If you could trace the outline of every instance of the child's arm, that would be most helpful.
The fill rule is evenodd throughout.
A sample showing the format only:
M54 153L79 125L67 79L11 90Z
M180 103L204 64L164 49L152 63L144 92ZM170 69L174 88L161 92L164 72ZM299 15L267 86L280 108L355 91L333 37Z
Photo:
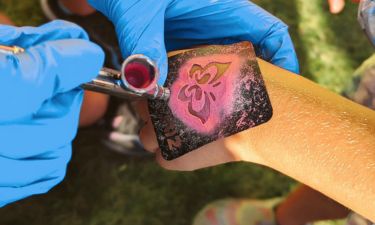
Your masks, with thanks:
M227 162L240 160L258 163L271 167L296 179L322 192L346 206L375 221L375 112L359 105L329 91L306 79L259 60L260 65L274 110L274 117L267 123L205 146L173 161L164 161L158 153L157 161L165 168L179 170L192 170ZM141 133L142 140L148 149L157 151L157 144L151 122L148 122L145 129Z

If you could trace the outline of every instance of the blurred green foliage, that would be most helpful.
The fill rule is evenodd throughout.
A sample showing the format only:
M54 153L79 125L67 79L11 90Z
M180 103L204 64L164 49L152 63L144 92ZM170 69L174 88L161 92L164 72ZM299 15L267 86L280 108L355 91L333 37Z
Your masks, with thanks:
M189 225L195 213L210 201L229 197L248 198L266 198L284 195L294 186L295 182L280 174L266 168L242 163L230 164L188 173L165 171L155 164L152 159L136 159L118 155L107 150L100 142L99 132L94 128L81 130L75 142L73 158L66 177L63 183L45 195L35 196L0 209L0 224L9 225L34 225L39 224L60 225L64 224L77 225L162 225L166 224L181 225ZM257 0L254 1L288 24L300 61L302 74L337 92L341 92L351 79L352 73L357 66L373 52L356 23L356 6L348 2L348 6L342 14L335 16L328 14L326 0L309 1L305 0ZM0 0L0 9L11 17L17 25L37 25L45 22L37 0Z
M44 22L46 22L46 20L43 16L38 0L0 0L0 11L4 13L11 18L14 23L20 26L22 26L27 25L27 26L31 25L35 26L40 24Z

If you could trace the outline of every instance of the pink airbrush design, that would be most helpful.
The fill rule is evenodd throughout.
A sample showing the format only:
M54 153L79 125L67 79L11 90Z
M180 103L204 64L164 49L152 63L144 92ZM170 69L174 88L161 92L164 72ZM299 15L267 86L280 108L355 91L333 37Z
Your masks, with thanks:
M210 56L193 58L185 63L178 72L179 76L171 87L172 94L170 98L169 105L173 110L173 114L188 126L197 131L206 134L210 134L222 121L226 116L232 113L234 104L235 82L236 74L239 74L240 62L240 58L234 54L229 55L214 55Z

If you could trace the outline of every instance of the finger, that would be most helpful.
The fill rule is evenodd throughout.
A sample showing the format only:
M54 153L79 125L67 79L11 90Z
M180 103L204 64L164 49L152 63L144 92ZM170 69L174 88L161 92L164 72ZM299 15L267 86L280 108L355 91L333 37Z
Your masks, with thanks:
M141 130L139 135L142 144L147 151L154 152L158 149L158 145L157 138L155 132L154 127L151 121L152 120L148 120L145 125Z
M209 44L228 39L242 41L250 41L260 50L259 53L264 59L284 68L294 72L298 72L299 68L295 51L291 39L289 35L287 26L278 19L256 5L246 0L234 0L214 1L205 0L203 1L193 0L191 1L177 1L166 11L166 43L170 43L167 49L178 49L188 47L192 45ZM179 9L190 9L184 11Z
M165 9L167 5L167 1L153 0L147 2L147 10L145 7L144 1L128 0L130 1L114 1L109 0L105 1L91 0L90 3L95 7L106 15L115 25L122 53L125 58L134 54L142 54L147 56L153 60L158 66L160 76L158 82L160 85L164 84L167 74L167 55L164 40L164 19ZM139 14L143 12L143 16Z
M345 1L343 0L328 0L330 11L331 13L335 14L339 13L344 9L345 5Z
M26 49L34 45L53 40L72 39L83 39L87 40L89 39L87 34L82 28L77 25L70 22L65 21L61 20L56 20L37 27L18 27L2 25L0 27L0 44L12 46L15 45L22 47Z
M83 97L83 92L80 90L75 90L70 92L61 94L45 102L37 113L14 124L9 123L5 124L0 124L0 134L1 138L0 147L0 157L17 160L26 159L31 159L36 158L51 150L58 149L72 142L76 134L78 124L80 107Z
M45 193L62 181L65 175L67 164L71 155L71 145L59 149L51 155L46 154L45 157L40 157L39 159L11 160L0 157L0 163L5 170L0 171L0 207L15 201L22 199L31 195ZM56 155L56 153L59 153L63 156Z
M104 59L104 53L98 46L85 40L73 39L67 40L50 41L30 48L24 53L16 55L6 55L0 54L0 70L4 72L3 76L0 76L0 81L2 92L12 94L11 98L6 95L0 95L0 100L4 108L0 114L0 122L5 119L9 121L13 118L18 118L29 114L36 111L44 101L53 97L54 95L71 90L77 87L81 84L89 81L95 77L102 66Z
M156 161L164 168L169 170L186 171L191 171L221 164L236 161L240 161L235 156L225 149L225 144L223 138L193 151L174 160L170 161L165 160L162 155L159 149L156 155Z

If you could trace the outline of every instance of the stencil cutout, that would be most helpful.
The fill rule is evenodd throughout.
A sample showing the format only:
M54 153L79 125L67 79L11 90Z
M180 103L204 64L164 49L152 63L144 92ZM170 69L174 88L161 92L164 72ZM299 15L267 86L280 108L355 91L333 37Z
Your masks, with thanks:
M259 68L252 45L248 42L243 42L231 45L216 45L185 51L169 58L169 72L166 85L171 91L170 101L154 100L149 102L150 115L164 159L171 160L218 139L226 137L266 122L272 117L272 107Z

